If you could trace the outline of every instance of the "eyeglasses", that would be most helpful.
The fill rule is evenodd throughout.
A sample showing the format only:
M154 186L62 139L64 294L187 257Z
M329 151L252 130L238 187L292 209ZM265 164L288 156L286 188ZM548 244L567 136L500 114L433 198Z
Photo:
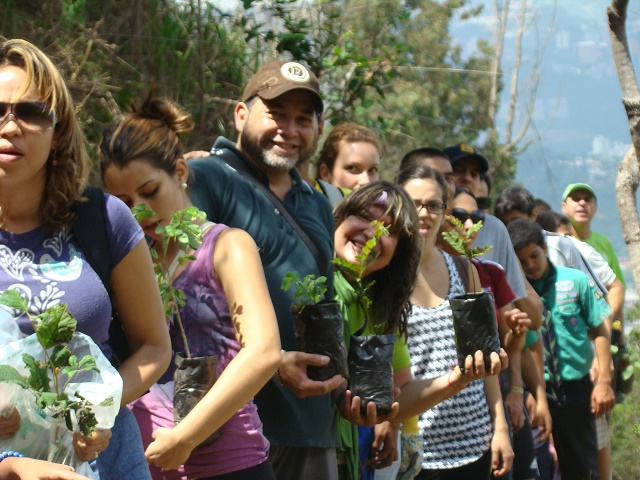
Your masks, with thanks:
M438 202L434 202L426 204L417 204L416 207L418 214L422 211L423 208L426 208L427 212L435 215L439 215L444 213L446 209L446 204Z
M481 210L477 210L470 213L463 209L459 208L455 208L451 210L451 215L459 220L464 224L467 220L467 219L471 218L471 219L474 224L480 221L484 221L486 217L485 213Z
M40 102L25 101L14 103L0 102L0 127L4 125L9 120L9 115L13 115L14 119L19 121L20 125L28 130L39 131L45 131L53 128L57 123L57 118L55 110L50 108L47 104Z
M488 210L491 208L492 204L492 198L488 196L484 197L477 197L476 200L478 205L478 209L481 210Z

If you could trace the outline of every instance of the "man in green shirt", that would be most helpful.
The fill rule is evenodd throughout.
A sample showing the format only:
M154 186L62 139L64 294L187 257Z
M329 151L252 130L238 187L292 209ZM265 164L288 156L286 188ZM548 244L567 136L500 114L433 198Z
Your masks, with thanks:
M624 277L615 252L609 239L604 235L591 229L591 223L597 211L597 197L592 187L585 183L575 183L567 186L563 194L562 210L570 219L574 232L574 236L592 247L602 255L624 287L626 287ZM598 429L599 455L600 474L607 479L610 475L610 445L607 428L599 425ZM607 321L607 327L611 333L611 324L614 319L623 322L623 312L625 289L621 288L609 293L609 301L613 309L613 314ZM625 343L624 332L622 328L621 345Z
M515 250L527 278L545 304L548 313L541 329L545 350L545 378L547 382L547 392L553 423L553 436L563 479L598 478L597 449L595 418L600 417L615 406L615 396L611 387L611 357L609 333L604 324L604 320L610 313L610 308L592 280L579 270L555 266L549 261L542 228L535 222L525 219L515 219L507 227ZM597 383L593 386L589 376L593 355L590 337L594 340L596 357L599 365Z

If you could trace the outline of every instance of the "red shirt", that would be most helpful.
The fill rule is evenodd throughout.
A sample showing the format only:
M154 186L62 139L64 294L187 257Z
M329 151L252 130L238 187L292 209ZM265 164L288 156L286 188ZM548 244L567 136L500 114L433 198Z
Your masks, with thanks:
M473 259L472 262L475 266L479 275L481 285L485 291L493 294L496 311L496 318L500 321L499 309L515 299L516 296L507 281L505 272L502 266L495 262L487 260L483 260Z

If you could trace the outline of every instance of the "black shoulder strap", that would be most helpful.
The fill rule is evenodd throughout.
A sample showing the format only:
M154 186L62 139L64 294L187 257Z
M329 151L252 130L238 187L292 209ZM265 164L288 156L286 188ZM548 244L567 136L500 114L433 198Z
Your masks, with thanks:
M285 205L270 189L266 184L260 181L247 165L231 152L220 149L216 149L214 155L226 163L235 170L264 194L277 209L283 217L294 229L305 244L313 256L321 272L322 270L322 264L320 252L316 244L308 235L289 211Z
M109 344L112 350L111 362L116 369L130 354L127 341L114 301L110 282L111 272L109 241L106 220L106 205L103 192L99 189L94 187L87 187L83 194L88 201L78 201L74 206L76 217L72 227L73 233L89 263L101 280L109 296L112 306L112 320L109 327Z
M111 298L110 273L109 243L106 224L106 218L104 194L100 189L93 187L87 187L83 194L89 200L76 202L75 207L76 218L72 228L74 236L77 240L91 267L95 270Z

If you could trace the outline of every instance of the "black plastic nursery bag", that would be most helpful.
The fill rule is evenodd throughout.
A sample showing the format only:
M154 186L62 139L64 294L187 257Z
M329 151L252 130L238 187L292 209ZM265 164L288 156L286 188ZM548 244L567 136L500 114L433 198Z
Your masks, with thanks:
M490 368L491 363L490 356L491 352L499 353L500 347L493 294L485 292L477 292L456 296L450 299L450 304L452 309L455 335L455 339L459 368L464 372L464 365L466 357L473 354L480 349L484 355L485 368Z
M317 304L305 306L300 313L294 306L292 309L294 328L298 344L298 349L303 352L328 356L330 359L329 363L323 366L307 366L307 374L310 379L318 381L324 381L338 374L348 379L347 354L344 338L344 322L337 302L324 301Z
M185 358L182 353L178 353L175 357L175 361L176 369L174 375L174 424L177 424L184 419L195 406L209 391L217 379L218 356ZM216 431L201 443L199 447L211 445L219 436L219 432Z
M396 337L395 333L385 335L351 336L348 360L349 364L350 386L353 396L359 396L361 400L361 413L366 416L366 407L369 402L375 402L378 416L388 414L394 401L393 382L393 356Z

